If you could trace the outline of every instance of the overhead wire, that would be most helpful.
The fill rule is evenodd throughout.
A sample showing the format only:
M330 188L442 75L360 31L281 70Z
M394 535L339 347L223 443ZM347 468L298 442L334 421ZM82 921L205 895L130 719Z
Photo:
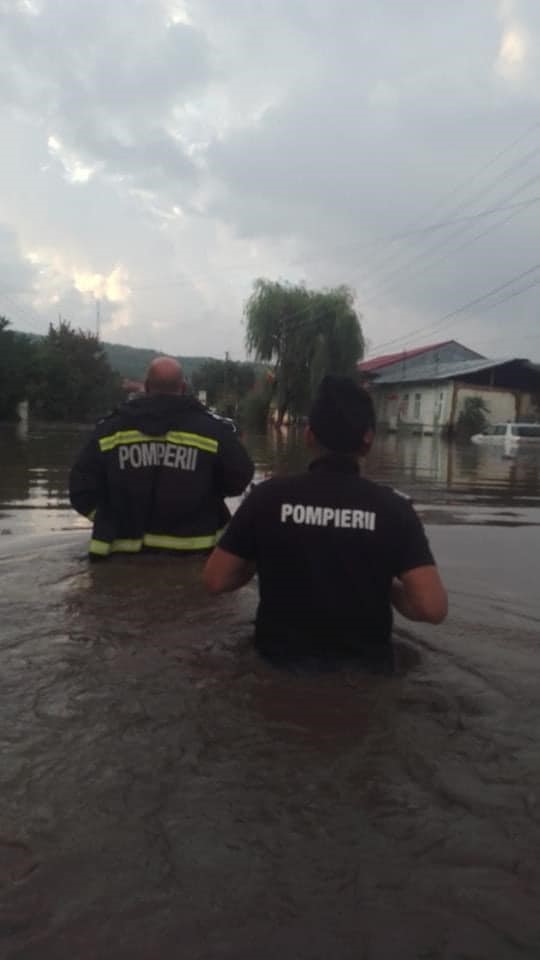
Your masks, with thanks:
M399 336L375 345L371 351L382 350L408 339L409 340L414 336L435 330L442 326L450 320L468 311L472 308L479 305L520 280L532 274L540 269L540 263L538 263L485 293L469 301L455 309L447 313L432 324L426 325ZM518 293L505 297L497 303L504 302L523 291L518 291Z
M437 243L432 248L417 253L404 263L398 266L383 279L379 290L364 300L364 304L372 302L380 297L382 293L390 292L395 286L395 281L404 271L408 271L408 278L413 278L423 274L452 254L459 251L501 227L529 208L528 199L521 204L515 207L509 216L492 224L479 233L468 237L461 243L447 250L443 249L454 240L467 233L474 221L474 217ZM494 208L494 212L503 212L504 204L508 201L540 180L540 173L514 188L505 198L498 211ZM444 251L441 256L433 258L440 250Z
M447 216L454 216L462 210L465 209L480 198L492 191L493 187L506 179L518 169L527 164L532 159L540 153L540 147L536 147L523 156L502 171L489 183L480 190L467 197L454 206L447 212ZM380 272L391 260L395 258L396 253L398 258L402 255L403 251L394 251L381 262L370 267L368 266L365 272L369 275L374 273ZM529 133L536 129L540 128L540 121L529 129ZM409 261L401 266L404 268L408 265ZM508 151L501 151L499 157ZM492 165L492 163L487 163L486 168ZM391 268L390 273L398 267ZM424 223L423 219L420 224Z

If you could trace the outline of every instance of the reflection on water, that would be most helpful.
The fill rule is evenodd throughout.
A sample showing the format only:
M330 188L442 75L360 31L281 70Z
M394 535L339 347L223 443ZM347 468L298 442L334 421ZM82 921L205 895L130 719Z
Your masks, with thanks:
M462 508L474 502L476 507L523 509L540 506L540 447L518 450L514 457L505 456L503 448L483 446L450 444L438 437L402 437L395 435L381 435L377 440L365 467L366 476L394 486L411 495L418 504L441 508ZM0 427L0 531L23 534L31 532L53 532L87 525L86 521L71 512L67 497L67 481L70 465L88 434L87 430L74 427L31 426L28 432L8 427ZM267 435L246 437L246 442L256 462L258 478L302 469L309 459L300 429L272 430ZM431 520L443 515L430 513Z

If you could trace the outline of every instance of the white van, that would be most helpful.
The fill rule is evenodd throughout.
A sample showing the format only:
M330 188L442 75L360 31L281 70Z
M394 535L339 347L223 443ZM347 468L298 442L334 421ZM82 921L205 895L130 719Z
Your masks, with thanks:
M488 427L481 433L476 434L471 437L472 442L478 444L505 444L509 445L535 442L540 444L540 423L518 423L509 422L505 423L492 425Z

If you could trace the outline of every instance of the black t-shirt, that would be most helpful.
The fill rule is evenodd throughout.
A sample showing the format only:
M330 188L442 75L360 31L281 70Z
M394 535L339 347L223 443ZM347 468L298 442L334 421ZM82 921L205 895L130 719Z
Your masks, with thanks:
M260 598L256 624L256 640L261 648L271 653L336 651L339 647L351 652L379 655L389 648L392 628L391 580L416 567L435 563L421 522L410 502L396 491L360 477L356 463L346 456L330 455L314 462L306 473L276 478L257 485L237 510L219 544L222 549L257 564Z

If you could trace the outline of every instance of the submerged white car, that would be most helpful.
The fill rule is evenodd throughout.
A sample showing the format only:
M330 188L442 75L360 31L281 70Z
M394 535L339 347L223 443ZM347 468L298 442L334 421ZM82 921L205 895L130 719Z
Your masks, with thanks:
M505 423L492 425L488 427L481 433L476 434L471 437L472 442L478 444L505 444L510 445L534 442L540 444L540 423L522 423L509 422Z

